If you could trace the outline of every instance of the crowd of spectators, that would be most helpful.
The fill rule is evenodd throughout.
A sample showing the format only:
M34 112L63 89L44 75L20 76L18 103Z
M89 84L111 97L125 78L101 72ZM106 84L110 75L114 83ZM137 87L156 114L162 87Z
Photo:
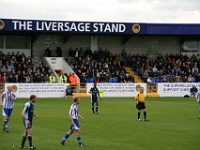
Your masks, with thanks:
M173 53L164 55L160 54L154 58L148 58L148 56L143 54L131 54L127 55L126 51L122 49L122 52L117 54L113 54L107 49L104 50L101 48L97 51L92 52L90 48L88 48L85 50L81 48L74 48L76 49L69 48L67 60L71 67L80 79L80 83L91 82L101 82L106 83L110 82L127 83L131 83L135 82L133 77L126 71L125 66L131 67L141 79L145 82L152 82L156 83L161 82L200 82L200 56L199 54L188 57L186 53L185 55L179 54L173 54ZM51 82L50 77L52 73L48 66L43 64L42 61L29 57L31 56L26 57L24 53L15 52L5 54L2 52L0 52L0 83L4 82L7 83L46 83ZM51 55L49 50L47 48L46 53ZM57 48L60 56L61 48ZM62 82L67 82L67 80L61 78Z
M101 48L97 51L92 52L90 48L86 48L88 49L84 50L81 48L76 48L74 49L70 48L68 52L69 57L66 58L67 61L71 66L74 71L78 76L80 78L80 82L82 83L89 82L96 82L109 83L107 82L131 83L135 82L133 76L129 76L131 75L125 70L125 66L127 66L127 55L124 49L120 54L116 54L114 55L107 49L103 50Z
M184 55L180 54L174 54L172 53L170 54L163 55L159 54L156 58L152 59L149 58L145 55L141 55L139 54L133 55L129 62L129 63L133 69L141 79L145 82L149 81L158 83L159 82L200 82L200 73L198 68L200 68L200 56L199 54L195 55L190 56L189 58L187 54Z
M0 83L45 83L49 82L49 77L52 73L51 69L46 65L44 66L42 62L42 61L31 58L29 55L27 58L23 52L20 54L19 52L15 53L14 52L5 54L1 51L0 54Z

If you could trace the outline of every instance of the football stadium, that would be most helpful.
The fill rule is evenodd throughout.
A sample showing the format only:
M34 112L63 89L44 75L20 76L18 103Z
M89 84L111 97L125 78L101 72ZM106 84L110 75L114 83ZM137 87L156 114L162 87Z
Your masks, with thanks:
M200 54L200 24L189 24L121 22L102 22L35 20L9 19L0 18L0 81L2 100L2 106L8 95L10 87L15 99L15 105L8 125L4 122L9 120L1 117L3 129L0 133L0 149L7 150L29 148L30 134L23 148L21 142L24 130L23 120L26 116L22 118L22 110L25 103L29 101L30 95L37 95L37 101L34 105L34 112L40 116L33 119L33 145L41 150L54 150L65 149L76 150L80 148L88 150L162 150L196 150L200 148L200 109L195 96L200 86ZM76 143L80 141L74 133L64 143L60 142L68 131L70 123L69 114L69 108L74 102L74 98L80 98L79 111L85 121L79 121L81 128L81 139L85 146ZM140 109L135 107L141 100L145 102L145 107ZM140 99L141 89L144 89L144 98ZM97 101L92 101L96 91ZM141 119L137 117L141 110L145 111L141 113Z

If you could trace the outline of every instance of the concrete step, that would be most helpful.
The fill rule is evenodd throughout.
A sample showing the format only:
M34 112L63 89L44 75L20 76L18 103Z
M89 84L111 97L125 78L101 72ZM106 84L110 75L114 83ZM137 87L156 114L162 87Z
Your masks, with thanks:
M83 97L81 98L86 97L90 97L90 94L86 93L73 93L73 96L76 97Z
M160 97L160 95L156 92L148 92L150 93L146 93L146 97Z

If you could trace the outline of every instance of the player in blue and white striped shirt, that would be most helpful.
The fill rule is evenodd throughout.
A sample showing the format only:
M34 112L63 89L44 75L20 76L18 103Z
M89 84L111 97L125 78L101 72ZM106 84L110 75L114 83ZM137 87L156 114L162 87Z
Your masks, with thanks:
M69 112L70 124L70 128L69 130L64 137L61 142L62 145L65 145L66 138L67 140L72 133L73 135L74 129L76 132L76 136L79 146L82 146L80 147L84 146L84 145L81 140L80 133L80 126L78 121L78 117L79 118L83 120L85 119L78 113L78 105L80 102L80 98L76 98L75 97L74 102L71 106Z
M8 132L8 122L10 117L12 113L13 107L14 109L14 101L16 100L16 96L15 95L12 91L12 86L7 86L7 91L3 92L2 94L2 98L0 102L2 109L2 114L4 117L3 130L7 132Z
M196 99L198 104L199 110L199 120L200 118L200 91L198 91L196 95Z

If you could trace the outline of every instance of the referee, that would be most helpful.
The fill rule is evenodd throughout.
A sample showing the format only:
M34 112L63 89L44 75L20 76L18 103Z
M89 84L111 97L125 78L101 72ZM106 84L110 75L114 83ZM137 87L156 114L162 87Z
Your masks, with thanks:
M144 89L145 88L141 87L139 92L137 94L135 98L136 100L136 107L138 111L138 121L141 121L140 117L141 111L143 111L144 117L144 121L149 121L146 116L147 116L146 108L145 104Z

